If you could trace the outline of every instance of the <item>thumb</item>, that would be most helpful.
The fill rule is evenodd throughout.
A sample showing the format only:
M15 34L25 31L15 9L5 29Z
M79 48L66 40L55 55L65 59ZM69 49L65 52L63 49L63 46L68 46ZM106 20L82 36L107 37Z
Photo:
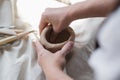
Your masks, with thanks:
M33 41L35 48L36 52L37 50L37 54L41 52L41 50L45 49L43 47L38 40L33 40Z
M45 17L43 15L40 21L39 27L40 35L42 31L48 24L49 23L45 21Z
M74 45L73 41L70 41L66 43L60 51L58 51L58 55L59 54L65 57L71 50L73 47L73 43Z

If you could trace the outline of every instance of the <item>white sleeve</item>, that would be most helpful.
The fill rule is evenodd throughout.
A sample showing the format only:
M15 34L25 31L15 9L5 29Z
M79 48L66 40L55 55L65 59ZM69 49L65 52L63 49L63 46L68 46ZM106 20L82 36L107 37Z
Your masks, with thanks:
M115 12L110 15L110 17L107 21L103 26L98 36L98 40L99 44L100 47L92 54L90 59L89 62L90 65L94 71L95 76L95 80L120 80L120 62L119 64L120 60L120 6Z

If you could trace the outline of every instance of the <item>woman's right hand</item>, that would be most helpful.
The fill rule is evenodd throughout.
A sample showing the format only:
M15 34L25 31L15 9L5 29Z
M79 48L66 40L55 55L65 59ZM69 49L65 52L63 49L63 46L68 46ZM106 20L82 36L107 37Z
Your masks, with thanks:
M44 28L49 24L51 24L53 27L53 29L55 33L59 33L60 32L67 27L68 27L68 26L72 20L71 20L69 16L70 16L69 13L70 10L68 5L67 7L57 8L48 8L44 11L46 12L43 12L40 23L39 30L40 28L40 34Z

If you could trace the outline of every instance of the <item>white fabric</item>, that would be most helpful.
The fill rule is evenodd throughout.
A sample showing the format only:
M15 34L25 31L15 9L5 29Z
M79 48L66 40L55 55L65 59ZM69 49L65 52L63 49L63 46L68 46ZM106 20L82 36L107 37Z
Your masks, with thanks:
M37 57L34 50L32 43L32 41L31 37L27 37L21 40L18 40L11 45L3 47L4 48L0 48L0 80L37 80L41 79L42 80L40 76L42 72L39 66L38 65L37 61ZM20 23L20 19L18 19L17 12L13 12L17 10L15 10L14 0L13 2L9 0L0 0L0 23L1 27L0 29L7 28L7 29L12 28L14 28L10 26L15 26L15 28L18 28L24 29L24 31L26 27L27 29L27 25L25 23L21 22ZM14 25L14 21L15 19L15 23ZM33 36L32 33L31 36ZM19 23L21 24L18 24Z
M61 2L69 5L74 4L78 2L87 1L85 0L57 0L55 1L60 1Z
M12 26L12 17L11 4L9 0L0 0L0 27L7 27ZM7 6L7 7L6 8L6 6ZM7 11L7 12L6 13L6 11Z
M95 80L120 80L120 63L119 65L120 61L120 6L117 10L110 15L111 16L102 27L102 28L98 36L98 40L99 44L100 47L93 53L93 56L92 54L89 62L94 71L95 75Z
M73 4L77 3L78 2L87 1L85 0L70 0L70 3Z
M0 50L0 80L45 80L45 78L40 67L37 62L37 56L34 50L32 43L32 39L36 37L32 34L30 34L30 35L24 38L21 39L23 40L18 40L12 44L12 45ZM92 72L90 68L87 63L88 57L89 59L90 54L94 49L94 35L95 35L94 31L97 31L98 27L97 26L104 20L102 19L84 19L86 20L81 20L73 22L71 25L74 30L75 30L76 36L76 42L73 51L73 57L70 61L66 66L67 73L76 80L80 80L79 79L83 80L85 79L92 80ZM17 16L17 14L15 5L13 5L14 0L0 0L0 18L0 25L5 26L5 27L8 26L7 28L11 26L15 26L16 27L14 28L27 30L31 28L30 26L31 25L34 29L38 30L39 20L43 11L48 7L58 7L67 6L64 4L60 3L56 1L50 0L18 0L17 4L18 14ZM23 21L26 22L30 24L30 25L29 25L25 23L23 23ZM4 2L6 2L6 1L8 2L4 4L7 6L3 6ZM7 13L11 12L10 13L10 14ZM5 16L8 15L8 17ZM13 7L8 7L11 6ZM21 19L23 20L22 22ZM4 11L4 15L3 13Z
M95 38L96 34L98 31L99 26L104 19L102 18L95 18L91 19L87 19L74 21L71 25L74 30L76 34L75 44L73 50L73 56L69 63L67 64L67 68L66 68L69 75L75 79L76 80L93 80L93 76L92 71L88 64L88 61L89 57L94 50L95 48Z
M18 9L18 13L21 17L22 20L31 24L33 28L38 30L38 26L39 26L40 19L42 12L44 12L45 9L49 7L52 8L56 7L60 7L67 6L65 4L52 0L35 0L37 1L31 0L18 0L17 5ZM29 5L28 3L29 1Z

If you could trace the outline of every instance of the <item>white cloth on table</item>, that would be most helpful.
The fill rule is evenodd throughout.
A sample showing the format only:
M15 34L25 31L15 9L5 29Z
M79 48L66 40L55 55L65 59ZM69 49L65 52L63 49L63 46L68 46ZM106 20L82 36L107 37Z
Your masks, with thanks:
M37 55L33 48L32 41L33 38L36 39L35 35L32 34L32 33L28 35L28 36L18 40L13 43L9 46L0 49L0 80L45 80L45 78L40 66L38 65L37 60ZM52 0L18 0L16 4L15 2L17 1L13 0L0 0L0 25L5 28L9 29L10 28L20 29L25 30L25 31L30 29L31 28L30 25L36 30L38 30L39 20L43 11L48 7L59 7L66 6L65 4ZM72 23L71 26L74 30L76 34L75 45L73 49L73 56L69 63L66 66L66 70L68 74L76 80L82 79L81 80L87 79L88 80L92 80L92 72L87 62L89 57L91 53L94 49L95 45L95 33L97 32L98 26L98 25L104 20L99 18L95 18L93 19L89 19L79 20ZM16 6L17 3L17 7Z

